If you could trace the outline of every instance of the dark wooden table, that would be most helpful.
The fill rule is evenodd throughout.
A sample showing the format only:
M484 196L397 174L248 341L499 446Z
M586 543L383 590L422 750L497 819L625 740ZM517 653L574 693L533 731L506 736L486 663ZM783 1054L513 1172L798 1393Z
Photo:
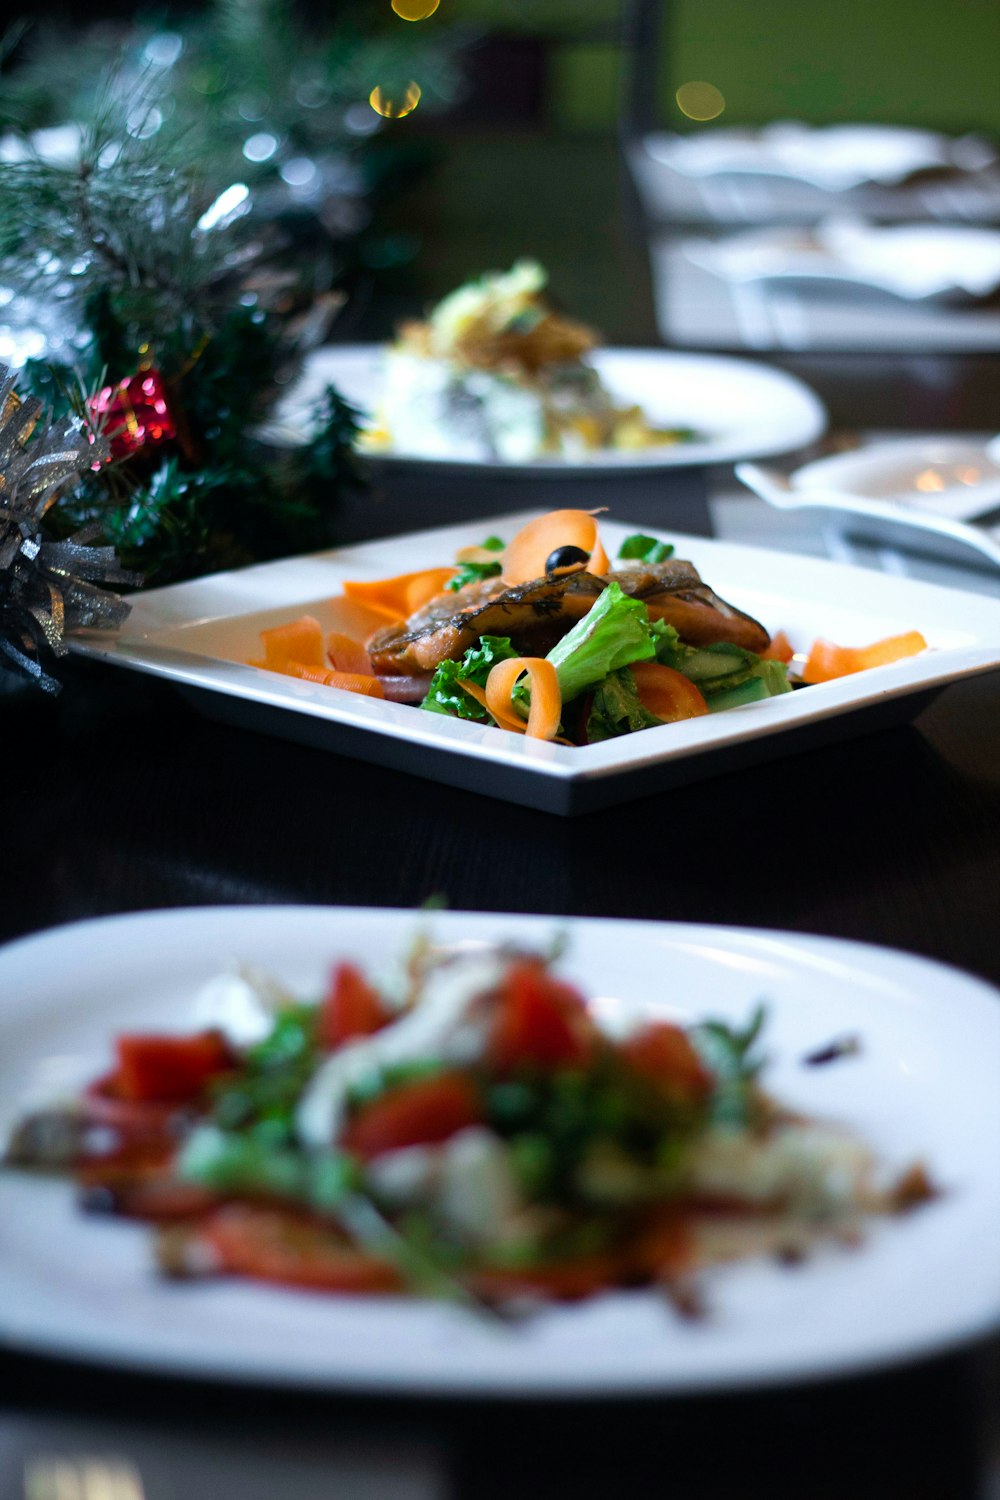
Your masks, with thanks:
M202 720L163 684L71 661L58 701L16 695L2 700L5 758L0 938L101 913L188 904L313 902L413 906L434 894L471 909L700 920L828 934L907 948L1000 982L1000 676L980 678L949 690L913 725L807 753L573 821L559 819ZM440 1467L450 1496L676 1494L713 1500L734 1495L985 1500L989 1473L997 1483L1000 1383L996 1342L876 1375L780 1391L685 1400L523 1405L375 1402L245 1392L79 1369L67 1363L0 1355L8 1413L94 1424L110 1419L124 1451L141 1428L159 1456L160 1481L151 1470L147 1500L168 1494L172 1454L195 1439L219 1446L212 1483L176 1494L226 1497L225 1443L230 1439L273 1466L268 1498L353 1493L311 1484L292 1458L310 1453L321 1471L325 1456L356 1438L388 1454L414 1444ZM815 359L808 373L844 425L866 425L876 387L879 424L912 427L927 401L927 379L939 392L936 426L985 427L1000 408L1000 372L994 362L935 361L932 370L867 367L866 380ZM0 1476L0 1500L23 1491Z

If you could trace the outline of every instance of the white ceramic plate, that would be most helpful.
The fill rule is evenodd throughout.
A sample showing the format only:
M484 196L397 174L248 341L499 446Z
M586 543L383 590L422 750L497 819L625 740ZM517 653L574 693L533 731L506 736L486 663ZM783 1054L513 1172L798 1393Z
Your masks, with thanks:
M770 455L806 446L825 430L827 419L822 403L804 383L781 371L746 360L644 349L595 350L592 359L608 389L625 405L640 404L652 422L666 427L689 427L702 436L697 440L633 452L601 451L581 461L552 457L525 464L423 458L390 449L369 454L374 461L517 474L565 476L574 472L654 470L734 461L739 458ZM342 345L321 349L308 358L302 378L283 401L267 433L272 440L297 444L308 434L312 407L330 383L368 418L378 409L383 385L383 345Z
M909 1217L878 1224L861 1249L827 1249L796 1270L758 1262L713 1273L706 1286L712 1316L699 1325L680 1321L651 1292L617 1293L543 1313L523 1326L503 1330L441 1305L375 1298L337 1300L244 1284L163 1284L152 1271L147 1229L79 1215L69 1184L0 1173L0 1338L12 1347L178 1374L394 1393L548 1395L677 1392L832 1375L937 1351L1000 1326L1000 1091L1000 996L982 982L912 956L828 939L703 926L454 913L421 918L410 912L273 906L159 912L84 923L24 940L0 952L0 1093L9 1120L21 1104L79 1084L103 1066L115 1033L135 1028L191 1029L195 991L236 956L264 965L298 992L315 995L335 956L382 964L426 921L443 941L518 935L542 943L558 929L571 937L565 968L607 1012L627 1007L688 1022L710 1015L742 1021L762 997L769 1003L767 1083L793 1106L842 1122L863 1136L891 1171L923 1158L943 1191L940 1199ZM862 1036L862 1055L821 1069L804 1067L803 1054L846 1032Z
M781 509L827 510L842 528L889 546L925 552L945 560L1000 566L1000 526L994 513L1000 508L1000 438L986 443L971 437L942 436L936 437L892 439L809 463L786 477L752 463L738 464L736 475L765 500Z
M686 258L728 281L740 284L774 281L801 281L873 290L911 302L931 301L971 303L993 294L1000 285L1000 232L979 226L915 225L871 225L858 220L830 219L811 229L771 228L742 232L714 240L687 239L683 246Z
M918 172L930 170L978 170L996 160L992 147L975 137L951 138L928 131L882 124L849 124L815 127L796 121L777 121L759 130L708 128L686 135L659 134L649 138L646 149L652 157L691 177L736 174L775 176L808 183L830 191L845 191L870 183L896 187Z
M912 716L927 699L950 682L1000 666L1000 601L813 559L663 532L719 594L772 629L784 628L799 651L820 635L846 645L860 645L913 629L922 630L932 649L918 657L755 704L579 748L540 742L499 730L280 676L245 664L260 655L259 631L309 612L328 629L335 628L332 601L345 579L374 579L451 562L457 549L494 533L507 540L529 517L521 513L221 574L136 596L132 614L118 634L90 633L70 642L76 652L167 678L192 695L204 713L223 719L552 812L576 813L755 763L783 752ZM611 557L635 526L602 520L602 535Z
M790 476L791 487L804 494L834 491L885 502L958 521L969 521L1000 506L1000 437L984 443L973 438L958 436L889 439L807 464Z

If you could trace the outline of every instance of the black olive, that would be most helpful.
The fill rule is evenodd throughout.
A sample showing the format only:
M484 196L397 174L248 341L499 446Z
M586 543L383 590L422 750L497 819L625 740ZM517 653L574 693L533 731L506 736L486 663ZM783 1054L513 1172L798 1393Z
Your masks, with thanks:
M559 569L589 562L590 554L576 545L564 545L554 550L547 559L545 565L545 572L549 573Z

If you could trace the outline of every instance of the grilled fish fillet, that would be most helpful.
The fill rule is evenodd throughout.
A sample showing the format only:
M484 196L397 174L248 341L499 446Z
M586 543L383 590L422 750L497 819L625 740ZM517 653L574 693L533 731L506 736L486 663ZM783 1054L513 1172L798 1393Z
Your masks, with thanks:
M762 625L716 596L689 562L671 558L665 562L623 568L600 577L581 571L546 576L512 588L495 578L439 595L408 621L379 630L366 644L375 670L380 674L431 671L445 660L457 660L484 635L509 637L515 650L524 655L544 655L585 615L608 584L616 581L627 595L644 600L652 618L661 618L676 627L683 640L695 646L725 641L760 652L769 644L769 635Z

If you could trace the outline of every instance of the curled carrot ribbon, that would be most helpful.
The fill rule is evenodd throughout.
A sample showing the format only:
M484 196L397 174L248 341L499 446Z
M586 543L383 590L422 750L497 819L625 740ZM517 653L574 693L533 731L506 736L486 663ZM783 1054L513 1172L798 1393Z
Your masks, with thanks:
M551 741L556 735L560 725L562 703L556 670L552 663L543 658L513 658L499 663L493 667L487 680L485 693L478 689L472 693L490 712L500 727L535 738ZM516 684L526 674L530 689L530 708L527 721L517 712L512 697ZM475 685L463 681L462 687L471 692Z

